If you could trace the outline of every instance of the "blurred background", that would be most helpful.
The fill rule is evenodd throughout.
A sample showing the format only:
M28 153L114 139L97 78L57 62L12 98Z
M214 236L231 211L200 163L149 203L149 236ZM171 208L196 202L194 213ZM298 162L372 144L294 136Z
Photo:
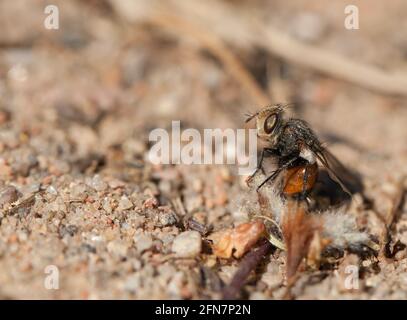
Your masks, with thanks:
M154 247L151 253L139 248L134 238L140 231L139 225L122 213L138 209L138 203L155 196L162 206L181 193L187 211L198 213L197 218L206 223L234 221L233 209L228 207L242 188L241 182L221 168L154 168L145 161L150 130L158 127L169 128L172 120L181 120L183 127L206 128L243 128L245 112L257 110L266 104L295 102L292 114L308 121L331 150L342 162L361 173L369 195L374 198L393 191L392 183L407 174L407 4L404 0L385 1L379 0L351 1L359 10L359 30L349 30L344 27L346 1L282 0L220 0L200 1L94 0L50 1L0 0L0 161L2 220L0 231L0 293L4 298L32 297L33 288L42 288L43 266L48 263L64 265L67 290L53 291L40 290L39 296L51 298L94 298L139 297L174 298L217 297L210 289L204 294L195 280L184 274L154 283L140 283L162 273L143 267L149 259L166 254L171 243L165 232L176 236L178 228L158 231L149 225L150 213L142 212L147 248ZM59 8L59 30L49 30L44 27L45 7L51 3ZM106 235L100 249L92 239L112 226L117 226L117 233ZM321 288L307 297L317 297L324 292ZM23 204L16 209L10 209L15 200ZM253 292L260 297L264 290L254 287ZM126 267L114 265L126 257ZM163 270L167 277L175 270ZM131 204L122 201L125 195ZM106 204L106 197L115 202Z
M1 97L1 105L23 129L30 130L37 126L45 126L47 131L65 129L79 153L98 153L152 127L168 126L170 119L182 120L185 127L205 128L220 127L242 127L243 113L271 103L295 102L294 113L310 122L327 141L345 140L369 153L388 154L393 161L406 156L406 116L405 97L407 93L406 69L407 41L403 16L407 9L403 1L355 1L359 11L359 30L347 30L344 26L346 1L333 1L328 5L315 1L237 1L210 1L204 4L193 1L103 1L53 1L59 10L59 30L47 30L44 26L46 1L1 1ZM345 150L353 153L348 160L356 160L360 155L354 150Z

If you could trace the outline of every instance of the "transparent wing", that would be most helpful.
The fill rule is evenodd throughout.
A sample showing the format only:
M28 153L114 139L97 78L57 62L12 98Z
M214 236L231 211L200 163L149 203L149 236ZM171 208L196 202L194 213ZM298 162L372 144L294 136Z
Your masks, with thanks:
M349 170L330 152L325 148L321 146L317 149L316 155L318 159L324 166L327 170L330 177L341 186L344 191L350 195L352 195L350 189L355 190L361 190L362 186L360 180L355 173L353 173Z

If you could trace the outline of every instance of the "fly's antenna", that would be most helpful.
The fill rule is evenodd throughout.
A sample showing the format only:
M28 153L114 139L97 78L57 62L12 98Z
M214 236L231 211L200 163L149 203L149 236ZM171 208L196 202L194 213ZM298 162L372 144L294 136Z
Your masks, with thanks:
M258 115L258 112L254 113L247 112L246 114L245 112L245 116L248 118L246 118L245 123L248 123L249 122Z

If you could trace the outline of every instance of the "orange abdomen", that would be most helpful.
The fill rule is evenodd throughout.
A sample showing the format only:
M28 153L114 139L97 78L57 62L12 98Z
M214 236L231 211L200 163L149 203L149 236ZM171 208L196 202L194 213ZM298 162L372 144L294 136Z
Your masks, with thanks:
M285 171L284 181L283 194L291 196L303 192L303 190L307 191L311 190L314 186L316 182L318 174L318 167L316 163L312 165L308 165L307 170L308 175L306 184L304 189L304 178L306 167L305 165L298 166L290 168Z

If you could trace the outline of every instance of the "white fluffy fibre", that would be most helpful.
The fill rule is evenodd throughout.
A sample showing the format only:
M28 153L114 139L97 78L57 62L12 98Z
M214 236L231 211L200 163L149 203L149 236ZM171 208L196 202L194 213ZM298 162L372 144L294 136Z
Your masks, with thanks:
M329 246L341 249L345 249L352 245L359 245L368 243L370 239L368 233L357 230L357 225L355 217L345 212L344 208L339 208L341 209L330 210L320 213L321 219L323 219L323 235L327 237L332 240Z
M272 184L266 183L259 191L262 196L269 202L266 208L267 212L267 215L271 217L275 222L280 223L283 214L286 208L286 203L285 199L280 196L278 192L274 186L278 184L277 180L276 184ZM263 174L259 174L254 177L253 182L252 182L254 186L258 186L266 178ZM256 198L258 197L257 193L256 188L250 189L250 193L255 194Z
M347 213L345 207L314 213L321 219L323 229L322 234L331 240L330 247L341 249L346 249L351 246L368 244L370 240L369 235L365 232L359 231L357 225L355 216ZM250 190L246 193L244 197L240 199L239 210L243 212L247 212L249 216L259 214L266 215L273 219L276 223L281 224L281 218L287 207L287 201L279 195L273 185L267 183L260 189L260 193L268 202L265 209L266 212L260 210L256 188L266 177L262 174L257 174L253 179Z

